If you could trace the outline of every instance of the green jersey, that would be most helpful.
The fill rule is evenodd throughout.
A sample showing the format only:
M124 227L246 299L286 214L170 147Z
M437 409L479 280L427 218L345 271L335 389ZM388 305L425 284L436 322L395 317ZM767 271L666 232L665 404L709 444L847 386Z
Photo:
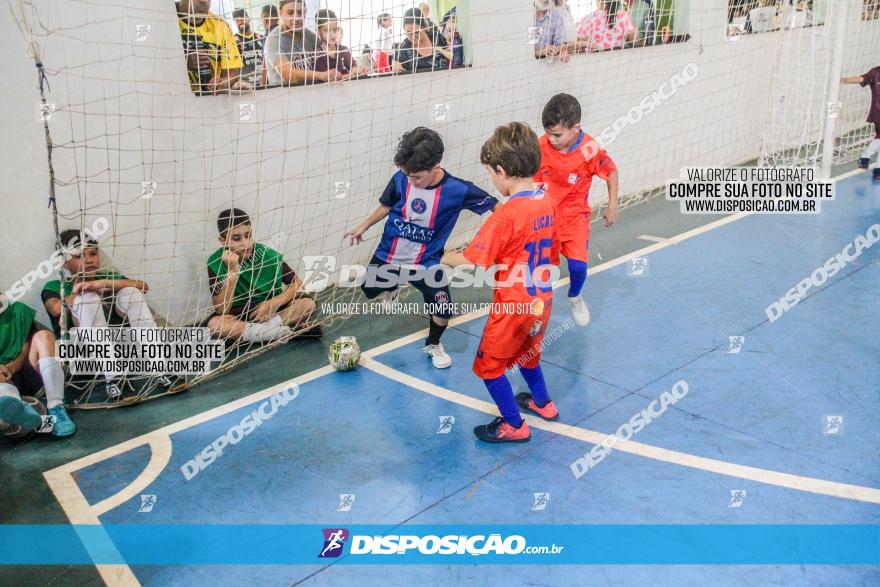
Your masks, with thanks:
M292 271L284 261L282 254L261 243L257 243L250 258L240 264L239 275L234 292L231 307L236 309L251 308L260 303L279 295L284 289L284 285L290 285L295 277ZM222 259L224 248L220 247L208 258L207 265L211 294L215 295L221 291L228 277L228 270Z
M0 364L8 364L18 356L27 340L34 324L35 310L20 302L14 302L5 309L0 315Z

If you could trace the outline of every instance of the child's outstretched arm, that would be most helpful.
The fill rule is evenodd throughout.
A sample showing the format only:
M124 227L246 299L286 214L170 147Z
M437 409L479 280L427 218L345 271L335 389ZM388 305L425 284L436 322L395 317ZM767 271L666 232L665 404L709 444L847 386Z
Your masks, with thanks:
M349 237L351 246L362 242L362 237L363 233L376 223L383 219L389 214L391 207L380 204L363 222L352 228L346 231L343 238Z
M618 191L619 177L616 169L609 174L606 181L608 190L608 203L605 211L603 215L605 227L609 227L616 223L618 216L618 208L619 196Z

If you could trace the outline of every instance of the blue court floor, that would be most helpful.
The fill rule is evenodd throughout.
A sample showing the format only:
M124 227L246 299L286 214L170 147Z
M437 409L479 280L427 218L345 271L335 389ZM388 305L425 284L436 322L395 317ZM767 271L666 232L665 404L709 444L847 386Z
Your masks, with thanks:
M880 366L880 244L871 247L772 324L764 310L880 219L880 188L864 173L837 182L837 198L815 216L756 215L726 220L686 235L656 234L669 240L632 255L648 261L641 275L633 275L631 258L594 267L585 289L593 318L588 328L569 328L544 349L543 370L562 417L558 424L535 422L529 444L487 445L475 440L471 428L492 419L490 398L470 367L486 318L461 319L443 338L455 362L449 370L433 370L417 335L368 353L359 369L341 374L326 369L301 379L299 395L188 482L180 468L272 394L270 390L160 430L45 474L72 522L114 524L379 524L391 527L408 524L880 524ZM105 581L149 585L390 585L480 585L498 582L540 585L880 585L880 568L867 566L575 565L556 566L400 565L395 566L318 564L310 566L134 566L120 578L104 574ZM688 394L579 479L569 465L680 380L687 381ZM548 331L564 330L569 314L562 287ZM340 493L355 495L350 511L340 511ZM546 508L534 510L535 493L549 493ZM442 417L456 418L449 433L437 433ZM155 495L152 511L141 513L142 495ZM517 373L512 374L515 392L527 389Z

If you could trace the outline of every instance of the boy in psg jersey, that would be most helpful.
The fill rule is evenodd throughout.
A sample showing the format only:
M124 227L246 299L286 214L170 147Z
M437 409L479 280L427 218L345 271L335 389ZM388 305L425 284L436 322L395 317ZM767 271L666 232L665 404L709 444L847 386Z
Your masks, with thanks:
M452 176L440 165L444 151L444 145L438 133L428 128L418 127L402 136L393 161L399 169L392 177L379 200L379 206L362 222L345 232L352 244L361 243L363 233L379 221L387 217L380 243L372 258L362 289L368 299L384 293L387 301L394 301L399 292L401 268L422 270L432 278L416 277L409 281L422 295L426 304L432 309L424 352L430 357L435 368L448 368L453 362L439 341L451 316L451 297L444 269L440 264L445 244L453 229L461 211L466 209L480 215L494 209L498 201L473 183ZM379 275L395 279L377 279Z

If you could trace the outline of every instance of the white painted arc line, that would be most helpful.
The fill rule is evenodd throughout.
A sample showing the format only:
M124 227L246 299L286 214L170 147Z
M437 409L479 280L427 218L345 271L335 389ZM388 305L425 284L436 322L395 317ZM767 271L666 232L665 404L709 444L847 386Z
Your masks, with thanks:
M644 240L654 242L666 243L671 244L677 244L678 241L668 238L654 236L645 234L646 235L640 235L637 239Z
M141 473L127 486L115 494L91 506L93 513L99 516L117 507L137 495L155 481L170 461L173 450L171 439L167 436L157 436L150 439L148 444L151 451L150 461Z
M880 489L818 479L737 464L689 454L628 440L615 443L614 450L646 458L719 474L800 491L876 504L880 504ZM495 404L481 400L441 387L391 368L371 358L367 358L361 361L363 366L379 374L436 397L495 416L500 415ZM600 444L609 434L555 422L549 422L526 414L524 418L529 426L592 444Z
M268 398L295 383L299 385L333 372L333 367L328 365L323 367L263 390L222 405L169 425L160 428L103 450L72 461L46 472L50 473L57 470L72 472L122 453L147 443L156 438L165 437L207 421Z
M98 516L93 512L86 499L70 472L64 471L57 468L43 473L45 479L72 525L87 525L102 526ZM128 565L116 565L96 564L96 569L104 582L109 587L140 587L140 583Z

